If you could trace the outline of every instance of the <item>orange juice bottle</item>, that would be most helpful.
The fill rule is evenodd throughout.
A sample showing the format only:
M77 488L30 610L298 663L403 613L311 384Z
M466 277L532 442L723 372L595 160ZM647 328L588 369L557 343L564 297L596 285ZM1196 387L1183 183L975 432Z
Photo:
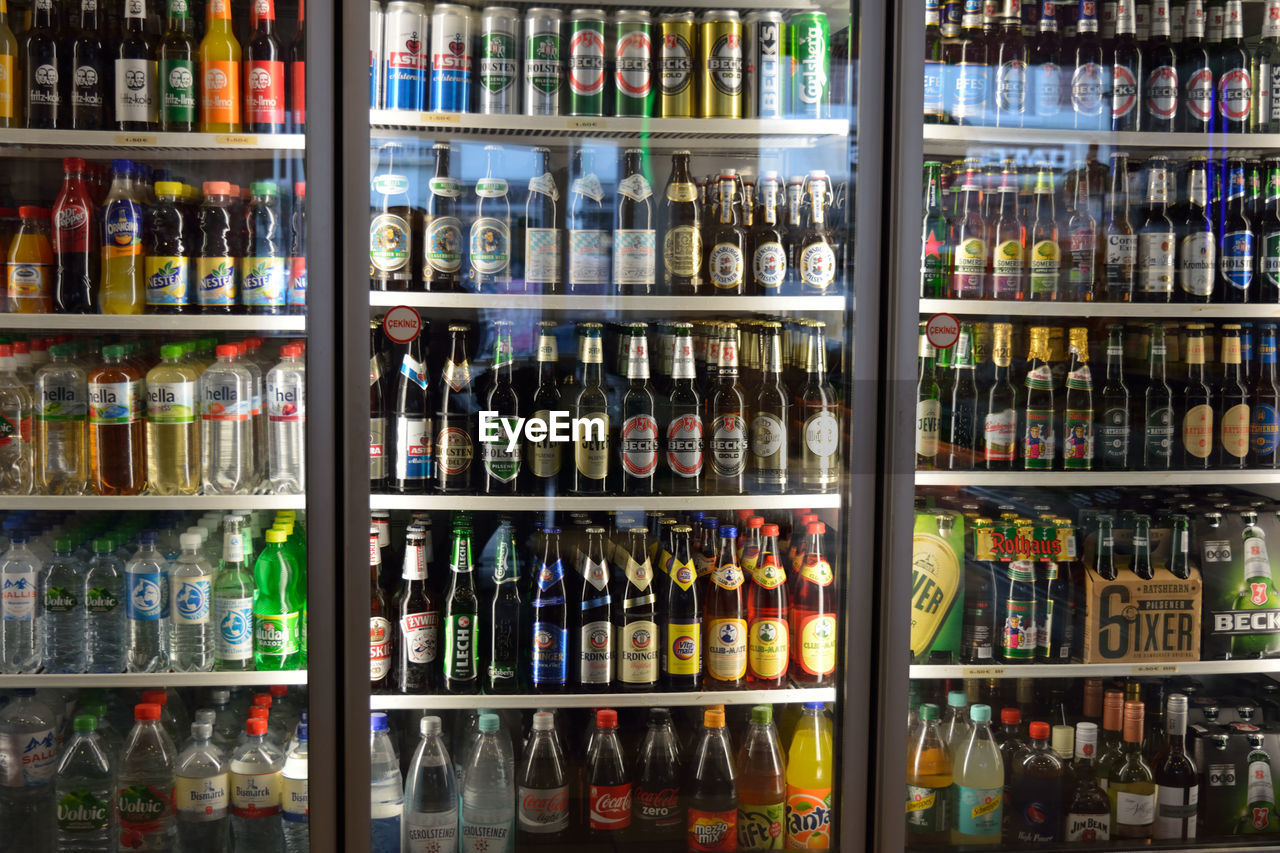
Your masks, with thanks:
M831 727L825 718L823 702L804 703L802 716L792 738L786 764L786 792L785 821L787 849L830 849L834 822L833 803L833 743ZM949 785L950 767L948 762L947 773Z
M209 0L207 7L207 22L206 33L199 46L200 132L238 133L241 128L241 47L233 32L231 19L230 0Z
M953 762L939 727L940 709L936 704L923 704L919 708L920 725L914 742L909 747L906 772L906 828L910 846L949 843L952 820L950 813L953 780ZM798 728L796 738L802 733Z
M16 313L51 313L53 288L53 251L49 236L49 210L34 206L23 206L18 209L21 220L20 228L10 244L7 257L7 287L9 311Z

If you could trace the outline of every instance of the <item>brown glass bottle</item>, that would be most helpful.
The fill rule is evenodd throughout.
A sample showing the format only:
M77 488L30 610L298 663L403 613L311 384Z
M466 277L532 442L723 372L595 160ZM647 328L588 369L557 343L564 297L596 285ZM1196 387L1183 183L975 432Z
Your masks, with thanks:
M716 189L718 199L717 210L718 216L715 226L710 235L707 274L715 293L725 295L742 295L745 291L746 269L746 233L741 221L740 204L737 191L738 178L735 170L728 169L721 172Z
M392 685L390 674L392 666L392 633L388 607L380 582L382 565L381 549L378 545L378 527L370 527L370 571L371 605L369 629L370 655L370 689L373 694L389 692Z
M690 151L678 151L673 154L672 172L665 191L663 252L664 278L668 292L677 295L693 295L699 293L703 287L701 222L697 189L690 173Z
M473 420L476 409L468 351L467 337L471 327L465 323L450 323L448 329L450 340L450 351L442 372L439 402L436 418L435 459L437 485L442 492L451 493L471 491L475 453L475 425Z

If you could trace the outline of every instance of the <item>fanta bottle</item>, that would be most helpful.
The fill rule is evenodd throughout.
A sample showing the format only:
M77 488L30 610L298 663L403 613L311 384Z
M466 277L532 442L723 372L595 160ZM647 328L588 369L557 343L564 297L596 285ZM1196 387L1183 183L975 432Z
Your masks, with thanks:
M830 849L833 826L833 743L831 727L824 717L823 703L804 703L802 718L793 735L788 754L786 774L787 792L785 823L788 849Z
M199 46L200 132L237 133L241 128L241 47L232 30L230 0L209 0L207 7L207 24L206 33Z
M19 210L21 225L9 248L8 259L8 309L14 313L52 313L54 280L53 251L49 236L49 210L32 206L21 206Z
M195 263L196 304L201 314L229 314L234 312L237 300L237 260L233 238L233 209L230 183L220 181L203 183L204 197L198 211L199 241Z
M104 204L102 250L101 298L102 312L106 314L142 314L144 307L143 207L134 181L137 165L128 160L114 160L112 164L113 180Z

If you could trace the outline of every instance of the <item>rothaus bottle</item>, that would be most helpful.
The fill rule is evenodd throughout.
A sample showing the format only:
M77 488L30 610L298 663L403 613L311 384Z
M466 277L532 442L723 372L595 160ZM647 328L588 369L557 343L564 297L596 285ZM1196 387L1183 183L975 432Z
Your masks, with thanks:
M658 425L655 414L655 398L650 383L649 346L647 336L647 323L630 323L625 341L625 365L627 385L621 400L621 412L622 422L619 435L619 453L621 473L621 492L627 495L656 495L659 454Z
M826 374L826 352L825 323L814 320L810 325L805 345L805 381L796 399L793 430L799 445L798 459L800 484L806 490L824 492L834 489L840 477L840 442L841 438L840 409L836 393ZM724 341L722 341L721 371L724 371Z
M477 198L475 216L470 229L469 244L470 273L469 282L474 292L511 292L512 282L510 269L511 241L510 214L507 179L495 176L495 168L500 169L504 163L503 148L496 145L486 145L486 175L477 181L475 190Z
M581 327L584 334L582 353L582 386L573 403L573 416L577 421L579 432L574 441L573 493L583 495L603 494L608 490L607 477L610 455L609 402L604 384L602 327L600 323L584 323Z
M480 434L483 488L485 494L513 494L518 491L522 462L522 447L519 438L512 443L508 438L508 430L519 430L519 396L514 385L512 375L515 360L512 339L511 322L499 320L494 322L495 346L491 369L493 377L490 391L486 401L486 411L493 413L505 427L494 434L492 428L489 435Z
M1178 116L1179 87L1177 54L1171 40L1170 0L1152 0L1150 7L1151 13L1151 37L1144 46L1145 54L1142 59L1146 69L1141 93L1142 99L1141 107L1142 113L1140 121L1142 129L1151 132L1169 132L1176 129Z
M1241 374L1240 324L1225 324L1221 327L1220 346L1220 357L1222 365L1221 380L1219 385L1217 410L1220 424L1218 432L1219 450L1218 468L1244 469L1248 464L1248 448L1250 412L1248 391Z
M1205 43L1206 15L1203 0L1185 0L1184 13L1184 33L1182 42L1178 46L1178 76L1181 93L1178 128L1186 132L1206 133L1210 130L1214 113L1214 96L1215 92L1212 59Z
M603 294L607 290L611 275L611 253L612 230L611 215L604 203L605 193L602 183L594 170L593 155L589 149L582 148L577 151L567 219L568 240L566 277L569 294Z
M618 293L626 295L646 295L652 293L656 274L656 233L651 184L646 175L642 148L630 148L623 153L623 177L618 184L617 213L613 241L613 283Z
M109 77L104 49L100 34L102 23L98 0L80 0L79 26L74 30L69 49L67 71L71 76L68 88L69 127L74 129L99 130L108 127L108 91Z
M1186 380L1183 386L1182 419L1180 433L1180 455L1183 461L1183 467L1191 469L1208 469L1215 463L1213 458L1215 427L1214 395L1206 380L1206 355L1204 329L1204 324L1186 324L1187 335L1185 359L1187 372Z
M714 293L728 295L741 295L745 292L747 239L742 219L742 209L737 190L739 178L735 170L727 169L721 172L717 183L718 201L718 220L710 234L707 271Z
M1250 391L1250 430L1249 435L1250 457L1250 468L1280 468L1280 391L1276 379L1276 325L1269 322L1261 325L1258 370L1254 377Z
M754 214L749 244L751 248L751 292L760 295L780 294L787 275L786 233L782 223L783 205L783 187L776 171L765 171L759 180L757 194L758 204ZM941 263L936 275L941 282L935 296L945 296L945 266ZM944 243L947 239L945 218L937 230L939 239Z
M123 131L151 131L157 126L157 70L155 44L148 32L148 18L145 0L124 0L123 34L113 54L115 86L114 108L116 129Z
M1168 215L1171 179L1167 158L1153 156L1147 164L1146 218L1137 233L1136 302L1164 303L1172 301L1175 275L1175 239L1173 224Z
M1247 303L1253 301L1253 282L1256 247L1255 234L1247 211L1248 193L1245 178L1245 164L1243 160L1231 159L1228 164L1226 201L1222 208L1222 223L1219 238L1219 273L1218 280L1220 299L1230 303Z
M1113 153L1110 162L1110 189L1107 195L1107 205L1102 232L1104 246L1102 255L1104 290L1104 299L1114 302L1128 302L1133 300L1133 294L1137 253L1137 238L1129 218L1128 169L1128 159L1125 153Z
M675 295L692 295L700 292L703 282L701 265L703 253L697 187L691 176L689 163L690 151L678 151L673 154L672 171L665 191L663 255L664 279L668 292Z
M427 203L423 219L422 256L422 280L426 291L447 292L457 290L460 285L460 272L463 253L463 237L459 212L459 207L462 190L460 182L450 175L450 162L451 146L445 142L433 145L435 172L428 182Z
M468 492L472 489L473 462L475 455L475 415L476 409L467 341L470 325L465 323L450 323L448 329L450 340L450 349L441 374L440 393L436 416L435 455L434 463L437 486L444 493Z
M763 359L761 381L750 407L748 448L749 452L748 477L753 491L776 493L785 491L787 487L789 442L787 437L789 397L782 380L781 324L775 321L767 321L762 324L761 352Z
M1138 131L1141 127L1143 94L1141 87L1144 81L1143 70L1143 55L1137 40L1134 4L1136 0L1117 0L1116 36L1111 49L1111 87L1110 96L1111 130L1116 131Z
M1150 329L1148 358L1149 378L1145 392L1144 407L1143 468L1147 470L1168 470L1173 468L1175 439L1173 393L1167 381L1165 330L1162 324L1152 324Z
M1069 56L1069 66L1072 108L1074 115L1074 125L1077 129L1100 130L1110 126L1111 101L1103 96L1111 94L1109 57L1104 57L1104 48L1098 32L1097 0L1080 0L1076 20L1077 33L1074 55Z
M24 114L27 128L54 129L67 126L62 93L67 86L61 78L65 71L64 43L59 29L58 11L53 0L37 0L34 6L32 26L22 38L22 55L25 59L22 76L24 85Z
M1257 302L1269 304L1280 302L1280 159L1271 158L1266 161L1267 171L1263 204L1260 216L1255 224L1256 251L1258 256L1258 266L1255 291ZM1280 7L1276 15L1280 18Z
M1124 382L1123 347L1123 325L1113 324L1110 329L1106 350L1106 372L1101 397L1099 457L1100 465L1104 470L1127 470L1129 466L1130 430L1130 394Z
M546 422L550 421L552 411L562 411L562 398L557 376L558 348L555 333L555 323L551 321L539 321L536 360L537 366L537 386L532 398L532 417ZM554 441L548 436L539 441L529 439L525 450L530 488L534 494L552 494L559 488L563 474L563 443Z
M422 328L408 344L398 371L394 405L394 452L390 485L393 490L405 494L421 493L426 490L432 475L432 443L435 436L431 414L431 396L426 354L422 348L428 336L428 323L423 321Z
M1217 243L1213 231L1213 223L1208 201L1208 176L1207 161L1203 158L1194 158L1190 164L1187 182L1187 199L1175 225L1177 237L1177 297L1184 302L1210 302L1213 297L1217 275Z
M484 691L491 693L513 693L518 690L522 643L522 605L518 562L512 524L504 518L496 535L496 546L494 558L494 589L488 610L488 629L484 634L486 642L481 658L484 662Z
M738 327L733 323L727 323L719 328L718 358L715 383L710 392L707 406L710 423L710 473L708 477L708 493L718 495L739 495L744 493L747 447L746 401L738 381L739 372L737 339Z
M1022 421L1023 434L1021 444L1023 467L1027 470L1049 470L1053 468L1056 454L1056 443L1054 427L1054 380L1050 365L1049 328L1044 326L1035 326L1030 329L1027 361L1028 369L1025 382L1027 390Z
M1254 121L1253 84L1250 78L1250 52L1244 40L1244 19L1241 0L1226 0L1224 15L1224 37L1213 59L1217 109L1215 115L1215 130L1226 133L1242 133L1249 132Z
M550 149L540 147L533 149L537 164L529 182L525 208L524 237L524 278L526 289L532 292L558 293L562 284L562 253L563 233L558 224L558 208L559 196L556 180L551 171Z
M1021 13L1019 0L1002 0L999 19L999 31L994 42L991 59L994 72L995 125L1002 127L1022 127L1026 115L1029 53L1021 32Z
M443 645L443 687L447 693L476 693L479 689L479 669L478 662L480 623L471 552L471 529L465 525L455 524L450 559L451 579L444 606Z

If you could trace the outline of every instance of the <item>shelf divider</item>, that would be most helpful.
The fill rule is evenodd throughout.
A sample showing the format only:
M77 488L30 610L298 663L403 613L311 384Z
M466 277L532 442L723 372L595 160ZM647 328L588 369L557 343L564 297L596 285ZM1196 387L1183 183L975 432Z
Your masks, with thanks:
M548 707L562 708L695 706L717 704L748 705L771 703L835 702L837 697L836 688L801 688L766 690L740 690L656 693L544 694L482 695L459 695L443 694L402 696L374 695L369 698L372 709L411 709L434 710L467 709L478 707L501 709L507 708L526 709Z

